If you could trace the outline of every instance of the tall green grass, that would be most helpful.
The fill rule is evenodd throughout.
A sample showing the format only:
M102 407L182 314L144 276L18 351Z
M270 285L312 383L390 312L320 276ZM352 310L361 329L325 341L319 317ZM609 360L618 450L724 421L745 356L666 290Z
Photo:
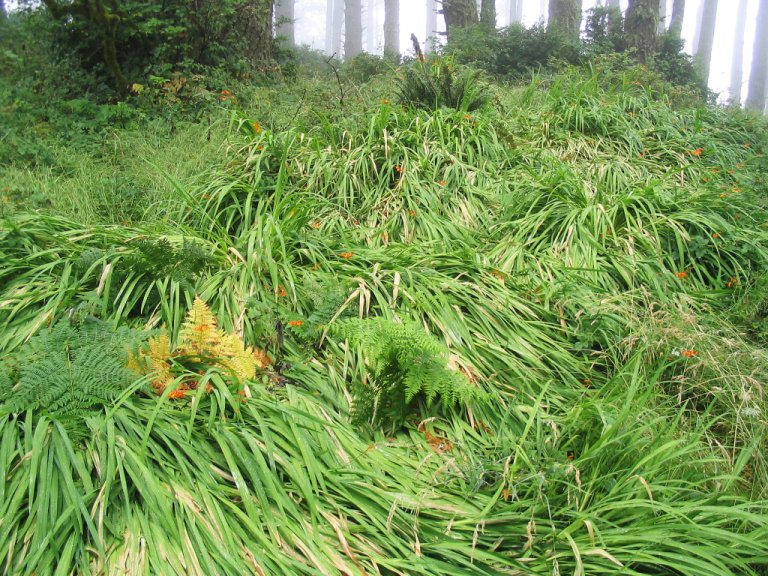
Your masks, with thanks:
M379 99L361 104L347 119L276 131L280 119L235 114L223 159L194 179L167 173L162 194L140 206L151 217L122 227L84 215L15 214L0 228L0 347L10 359L37 330L56 319L94 315L114 324L176 332L195 295L205 299L223 327L273 356L273 366L255 379L245 403L212 371L201 375L213 390L181 401L155 396L140 380L115 403L88 416L89 437L73 440L61 424L43 412L3 413L0 447L0 557L8 573L297 574L762 574L768 565L768 479L764 383L768 362L762 343L734 322L733 305L748 297L766 271L764 127L717 109L684 107L660 91L625 82L619 90L600 81L599 75L568 70L557 80L534 78L528 87L496 91L494 106L473 112L405 110ZM416 413L396 433L350 424L355 390L373 376L365 355L332 327L348 317L377 317L421 327L445 344L451 369L463 374L483 399L461 409L418 401Z

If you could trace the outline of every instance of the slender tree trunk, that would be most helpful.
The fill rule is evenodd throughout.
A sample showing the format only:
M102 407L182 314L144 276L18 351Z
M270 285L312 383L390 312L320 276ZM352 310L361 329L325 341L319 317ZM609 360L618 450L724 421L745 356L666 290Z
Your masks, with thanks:
M648 63L653 57L656 47L656 33L658 25L659 9L660 0L630 0L625 19L625 33L629 46L635 49L638 61L643 64Z
M694 60L697 64L705 80L708 80L714 40L718 4L718 0L704 0L699 40L694 56Z
M344 17L345 24L344 47L344 58L348 60L362 53L362 11L361 0L345 0Z
M325 43L325 51L326 55L330 56L334 53L333 46L334 16L334 9L335 7L334 0L326 0Z
M539 15L540 13L539 20L542 24L546 21L547 15L547 10L548 0L540 0L539 5Z
M333 24L332 31L332 54L335 53L340 59L342 51L342 44L343 30L345 18L345 0L334 0L333 16L332 20Z
M607 5L608 8L616 8L621 9L621 5L620 0L608 0Z
M4 0L0 0L0 19L5 19L7 16L7 11L6 9Z
M427 0L426 5L427 12L426 15L426 36L427 40L424 44L425 51L431 51L431 45L429 38L435 37L437 34L437 20L438 8L436 0Z
M673 5L672 14L670 22L669 31L679 37L681 37L685 11L685 0L674 0Z
M548 28L558 32L571 41L575 42L579 39L582 14L582 0L550 0L549 7L549 13Z
M482 0L480 12L480 23L488 28L492 29L496 29L496 16L497 18L495 0Z
M276 23L275 30L276 36L281 36L286 38L288 43L291 47L295 46L294 8L294 0L276 0L275 11L275 19Z
M758 111L764 111L768 100L767 82L768 78L768 0L760 0L758 11L756 30L753 51L753 55L746 104L746 108Z
M460 28L468 27L478 23L478 19L477 8L475 0L442 0L442 13L444 17L446 26L446 32L450 38L451 31Z
M744 33L745 35L748 0L739 0L734 38L729 94L731 103L738 105L741 103L741 97L743 78Z
M384 38L384 55L399 58L400 50L399 40L400 34L400 27L399 16L400 4L399 0L385 0Z
M523 0L509 0L509 19L508 17L509 24L516 23L520 23L522 19Z
M694 31L694 35L692 43L692 53L694 54L698 51L698 47L700 39L701 30L703 17L704 5L703 0L700 0L696 14L696 23Z
M667 0L661 0L659 8L659 19L657 31L658 35L664 34L666 31L667 19L666 21L667 9Z
M367 23L365 32L366 40L365 44L367 52L372 54L376 52L377 48L376 46L377 32L376 0L367 0L366 11Z

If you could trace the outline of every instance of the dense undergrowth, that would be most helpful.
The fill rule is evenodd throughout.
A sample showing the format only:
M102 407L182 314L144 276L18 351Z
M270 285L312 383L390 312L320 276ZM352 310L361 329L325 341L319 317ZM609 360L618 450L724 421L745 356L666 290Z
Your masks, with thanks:
M749 115L697 104L642 69L620 69L610 60L587 69L567 68L517 87L483 86L490 103L479 109L420 109L401 104L388 76L351 89L313 81L208 95L203 121L169 123L138 117L124 130L99 130L84 144L51 140L46 170L24 160L4 169L5 219L0 230L0 349L4 352L0 380L0 559L5 573L296 574L765 574L768 566L768 477L765 387L768 376L766 123ZM253 353L266 360L241 379L231 359ZM184 321L197 296L214 315ZM153 368L125 374L143 353L154 359ZM213 339L237 348L237 354L214 351ZM52 395L46 380L69 392ZM199 345L178 347L199 333ZM158 365L167 377L158 387Z

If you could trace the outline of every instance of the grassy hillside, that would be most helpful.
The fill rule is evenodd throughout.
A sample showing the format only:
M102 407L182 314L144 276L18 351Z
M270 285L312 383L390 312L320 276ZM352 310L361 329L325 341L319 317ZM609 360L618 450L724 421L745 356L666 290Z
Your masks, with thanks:
M396 84L413 97L421 71L400 70L355 87L311 80L268 88L245 86L198 94L205 106L197 121L167 120L126 107L123 129L111 121L70 143L56 126L43 126L45 162L38 151L2 168L4 220L0 226L0 518L0 559L4 573L35 574L676 574L693 575L768 574L768 406L768 226L767 135L765 121L733 111L703 106L639 68L616 69L610 63L538 77L518 87L473 84L488 103L470 112L472 90L455 107L421 108L399 100Z

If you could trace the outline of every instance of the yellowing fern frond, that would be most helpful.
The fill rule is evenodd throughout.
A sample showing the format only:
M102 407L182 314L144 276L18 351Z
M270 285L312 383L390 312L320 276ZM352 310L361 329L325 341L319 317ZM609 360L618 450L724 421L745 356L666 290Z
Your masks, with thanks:
M189 311L180 331L180 338L177 350L182 353L203 356L214 356L221 343L221 336L217 328L217 320L205 302L196 297L192 307Z

